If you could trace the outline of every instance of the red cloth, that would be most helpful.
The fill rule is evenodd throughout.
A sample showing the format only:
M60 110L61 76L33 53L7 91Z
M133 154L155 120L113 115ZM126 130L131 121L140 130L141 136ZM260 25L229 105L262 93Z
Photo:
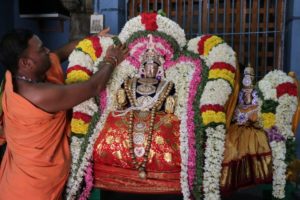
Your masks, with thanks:
M147 179L141 179L138 171L133 164L133 160L130 154L129 140L131 140L131 136L128 130L129 114L122 117L115 117L110 113L103 128L94 146L94 162L95 186L104 189L123 192L142 193L180 193L180 178L181 164L179 135L180 125L180 120L174 115L157 112L154 122L155 125L153 130L151 146L146 166ZM150 113L142 117L136 113L134 119L134 124L145 123L145 141L143 145L146 149L147 143L147 139L150 121ZM136 159L138 163L144 162L142 157Z

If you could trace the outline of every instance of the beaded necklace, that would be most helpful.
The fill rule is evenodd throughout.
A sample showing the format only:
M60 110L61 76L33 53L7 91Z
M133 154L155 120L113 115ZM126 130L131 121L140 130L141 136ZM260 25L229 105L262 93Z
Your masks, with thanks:
M12 77L15 79L16 79L24 81L30 83L38 83L43 81L37 81L30 79L32 78L27 78L26 76L22 76L16 75Z
M154 122L156 113L156 109L159 108L162 103L163 103L167 96L170 92L173 86L173 82L169 82L164 94L160 96L158 100L153 106L151 110L151 114L149 128L149 132L147 138L147 143L144 155L143 156L143 161L140 163L138 163L136 156L134 152L133 141L134 140L133 135L133 127L134 115L134 111L130 111L129 118L129 136L130 138L129 143L130 155L133 161L133 165L134 165L136 169L138 169L140 178L145 179L146 177L146 171L145 171L147 160L148 162L148 156L150 151L151 145L154 126ZM136 100L134 97L133 91L128 85L129 80L125 81L124 86L125 90L131 105L136 106Z

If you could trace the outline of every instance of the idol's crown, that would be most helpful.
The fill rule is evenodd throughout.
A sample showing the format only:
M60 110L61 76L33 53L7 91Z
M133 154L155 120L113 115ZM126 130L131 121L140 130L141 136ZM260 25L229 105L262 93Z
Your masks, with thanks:
M162 56L156 51L154 42L153 41L153 37L150 33L147 37L149 38L149 42L147 46L147 49L142 57L142 64L144 65L148 63L155 63L159 65L159 67L162 63Z

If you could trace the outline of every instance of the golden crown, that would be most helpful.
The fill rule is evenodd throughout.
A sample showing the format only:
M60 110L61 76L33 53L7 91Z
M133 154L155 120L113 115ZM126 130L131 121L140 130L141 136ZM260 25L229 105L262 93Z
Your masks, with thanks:
M149 42L147 48L147 49L142 57L142 64L144 65L148 63L155 63L159 65L159 67L162 63L162 56L158 53L157 53L155 49L155 45L153 41L153 37L150 33L147 37L149 38Z
M244 75L249 75L254 76L255 75L254 70L250 64L249 62L248 66L244 69Z

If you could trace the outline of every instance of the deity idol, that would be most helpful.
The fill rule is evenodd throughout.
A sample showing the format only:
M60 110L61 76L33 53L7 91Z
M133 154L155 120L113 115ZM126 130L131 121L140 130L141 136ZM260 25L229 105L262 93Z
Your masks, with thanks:
M194 38L187 42L183 31L176 23L165 17L152 13L144 13L127 22L118 37L113 38L103 37L89 37L81 41L69 59L70 63L67 72L67 83L71 83L86 80L97 70L97 63L103 59L104 53L110 44L126 43L129 49L129 55L115 70L105 90L98 96L74 107L71 125L72 131L71 143L72 159L72 168L66 191L66 199L86 198L93 186L103 189L120 192L155 194L182 194L184 199L208 196L220 197L220 187L219 183L224 149L226 126L232 115L236 95L232 95L238 85L235 74L237 69L235 52L219 37L212 35L205 35Z
M148 36L149 41L147 49L142 57L141 64L138 77L129 78L125 80L122 86L116 92L117 110L111 112L107 118L106 123L99 136L94 146L94 151L93 155L94 161L95 186L105 189L117 191L128 192L155 193L180 191L179 179L180 175L179 126L179 119L174 114L176 97L174 92L174 82L164 79L164 72L162 66L164 59L157 51L154 46L152 34Z
M244 71L244 76L242 80L242 88L239 94L238 104L235 110L235 114L231 126L229 127L225 142L225 147L221 183L223 192L229 193L240 187L262 183L270 183L272 179L272 153L269 144L266 132L260 127L258 119L258 93L254 87L254 79L255 77L254 70L249 64Z

